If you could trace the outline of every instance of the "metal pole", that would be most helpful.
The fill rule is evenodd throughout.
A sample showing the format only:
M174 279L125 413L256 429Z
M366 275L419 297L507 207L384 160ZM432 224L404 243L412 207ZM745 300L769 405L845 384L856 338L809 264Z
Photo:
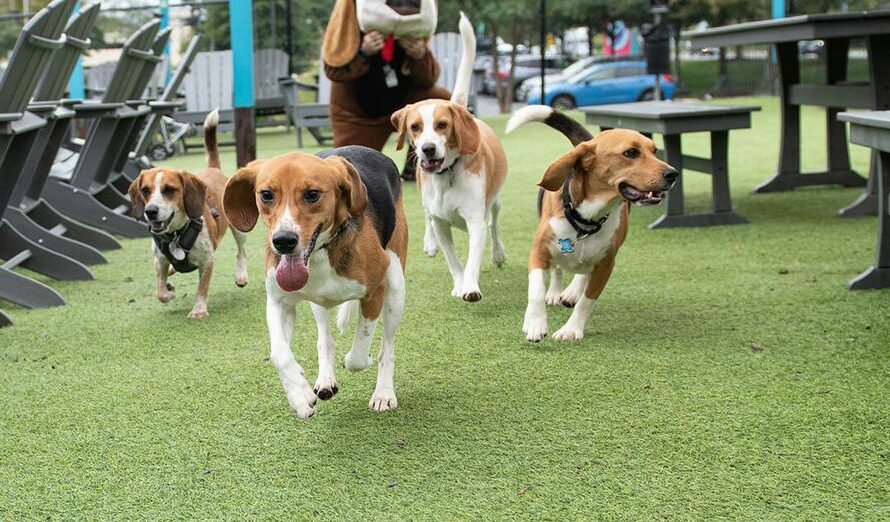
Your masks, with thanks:
M654 100L658 101L662 100L662 89L660 83L660 74L655 74L655 79ZM661 23L662 16L660 12L657 12L654 14L655 28L659 27Z
M545 67L546 31L546 0L540 0L540 48L541 57L540 55L540 79L541 77L540 88L541 104L546 104L545 101Z
M85 92L84 71L83 66L82 55L80 52L68 83L68 97L74 99L81 99L85 98ZM79 11L81 6L79 1L74 10L75 13Z
M277 32L276 9L276 0L270 0L270 13L269 20L271 32L271 43L270 48L275 49L277 48Z
M165 86L170 81L172 74L170 63L170 45L168 41L163 50L163 70L162 72L164 80L163 82ZM170 15L169 0L160 0L160 30L163 30L169 27L170 23ZM153 85L152 88L158 87L157 85Z

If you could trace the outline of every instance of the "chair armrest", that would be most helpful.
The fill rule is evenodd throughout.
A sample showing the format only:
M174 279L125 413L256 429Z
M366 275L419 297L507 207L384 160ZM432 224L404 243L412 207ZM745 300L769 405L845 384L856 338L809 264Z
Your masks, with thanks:
M0 122L9 122L16 121L20 119L24 116L24 113L0 113Z

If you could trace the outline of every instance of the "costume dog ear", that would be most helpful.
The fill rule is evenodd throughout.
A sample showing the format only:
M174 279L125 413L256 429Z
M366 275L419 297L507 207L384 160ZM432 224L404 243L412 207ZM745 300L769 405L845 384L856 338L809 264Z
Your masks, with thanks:
M587 141L579 144L572 150L558 158L552 163L548 167L538 185L542 188L549 191L558 191L562 186L566 178L577 170L582 172L592 170L595 162L595 145L593 141Z
M242 232L250 232L255 226L260 213L256 205L255 186L256 176L262 162L255 161L240 169L236 173L227 183L224 194L223 201L224 211L229 222L238 230Z
M345 201L348 213L352 216L358 216L367 208L368 202L368 197L367 190L358 173L354 166L343 158L336 156L331 156L325 160L336 166L342 172L342 178L337 184Z
M140 190L142 174L141 172L131 183L128 190L131 202L131 216L138 219L141 218L144 212L145 203Z
M453 132L457 147L461 155L470 155L474 154L480 145L481 137L479 129L476 124L474 116L464 107L453 103L451 109L453 116Z
M207 188L203 181L202 181L194 175L190 173L182 171L180 175L182 182L182 191L183 203L186 213L190 219L195 219L200 218L203 214L205 203Z
M407 131L407 117L411 106L409 105L395 112L391 117L391 123L397 133L397 137L396 150L400 150L403 148L405 140L405 135Z

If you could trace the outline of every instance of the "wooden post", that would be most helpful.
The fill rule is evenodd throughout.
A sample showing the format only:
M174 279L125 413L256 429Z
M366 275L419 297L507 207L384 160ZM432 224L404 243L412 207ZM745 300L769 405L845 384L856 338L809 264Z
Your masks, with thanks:
M237 164L240 168L256 158L256 136L254 124L254 100L253 31L252 0L229 0L229 11L230 21L235 21L239 23L230 23L230 31L233 66L233 100Z

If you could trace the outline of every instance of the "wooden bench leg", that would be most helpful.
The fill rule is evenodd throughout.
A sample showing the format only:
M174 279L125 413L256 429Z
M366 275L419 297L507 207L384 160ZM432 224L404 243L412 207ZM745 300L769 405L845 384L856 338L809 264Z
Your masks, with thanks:
M848 282L847 287L852 290L886 288L890 288L890 208L888 208L888 198L890 198L890 152L880 152L880 175L877 180L878 200L878 221L877 244L876 264L855 278Z
M711 167L713 207L716 224L747 224L748 220L732 211L732 206L729 181L728 162L729 131L716 131L711 133Z
M676 227L679 226L692 226L683 222L684 212L683 175L683 159L681 141L681 135L676 135L664 135L663 138L665 146L665 161L680 173L678 180L670 191L666 194L666 213L661 216L648 226L652 229Z

